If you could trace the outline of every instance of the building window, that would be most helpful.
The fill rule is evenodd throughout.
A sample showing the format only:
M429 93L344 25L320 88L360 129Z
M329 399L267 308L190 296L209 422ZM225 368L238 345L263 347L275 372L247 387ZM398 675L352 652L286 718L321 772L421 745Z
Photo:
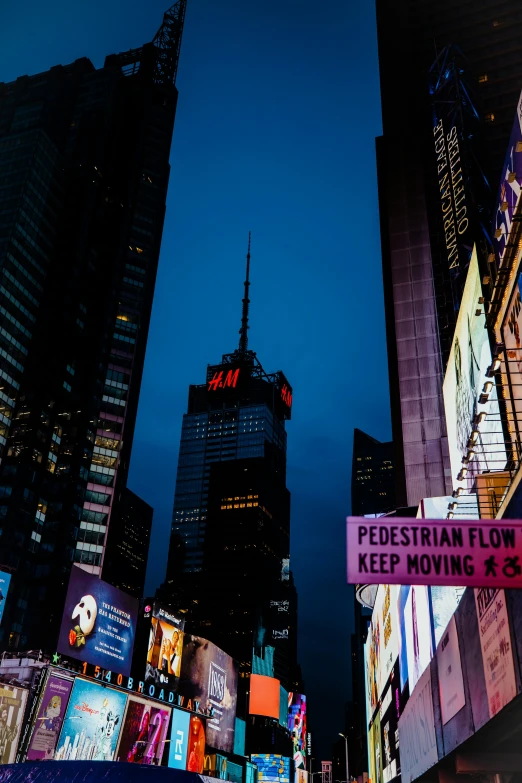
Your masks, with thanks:
M484 75L480 75L478 79L479 83L484 83L488 81L488 77L487 74L482 74Z
M485 115L485 121L488 123L493 123L495 119L495 115L493 113L489 113Z

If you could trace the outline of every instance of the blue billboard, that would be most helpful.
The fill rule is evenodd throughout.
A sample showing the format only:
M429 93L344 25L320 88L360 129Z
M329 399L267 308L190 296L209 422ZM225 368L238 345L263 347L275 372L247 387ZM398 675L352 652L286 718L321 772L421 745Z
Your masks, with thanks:
M173 709L171 721L171 736L169 748L169 753L168 766L172 768L186 770L188 742L190 721L191 713L176 709Z
M77 566L73 566L71 572L59 636L58 652L65 656L90 663L103 669L120 673L128 677L130 673L139 601Z
M289 783L290 779L290 758L279 755L271 754L251 754L251 760L256 766L258 770L258 779L259 783Z
M0 569L0 623L1 623L8 591L11 579L11 574L4 571Z
M72 690L54 758L60 760L112 761L115 755L127 700L127 695L120 691L77 677Z

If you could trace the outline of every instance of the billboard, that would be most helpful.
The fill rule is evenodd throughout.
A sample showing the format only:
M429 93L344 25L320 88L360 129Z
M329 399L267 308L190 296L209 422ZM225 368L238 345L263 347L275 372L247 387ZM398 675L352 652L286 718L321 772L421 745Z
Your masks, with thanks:
M409 588L404 608L404 621L409 689L411 695L422 674L429 665L433 654L428 587L415 585Z
M479 523L475 521L433 520L424 525L410 518L392 517L370 520L350 516L347 520L347 582L354 584L381 584L385 582L402 585L414 584L452 587L456 584L469 587L522 587L522 570L518 567L517 554L522 546L522 520L495 520L481 519Z
M483 588L474 590L484 671L490 718L497 714L517 694L512 645L505 595L504 590Z
M381 688L378 695L380 697L392 673L395 662L398 656L398 628L397 601L398 589L396 585L384 584L379 587L373 612L378 615L378 621L380 625L380 655L379 659L380 677L380 684Z
M172 720L171 739L169 745L169 751L168 766L172 768L185 770L186 768L188 745L189 739L190 713L175 708L172 713Z
M104 669L121 673L127 677L130 673L138 610L138 601L130 596L77 566L73 565L71 571L58 642L58 651L65 656L97 665Z
M367 702L367 709L368 721L369 723L378 705L378 695L381 690L380 677L380 665L379 667L381 638L380 637L380 625L378 621L378 616L373 614L369 625L367 639L365 646L366 674Z
M245 721L237 717L235 721L234 745L233 754L239 756L244 756L245 754L246 723Z
M438 762L438 757L431 685L430 667L428 667L422 675L414 692L412 692L398 723L400 748L401 770L401 779L403 783L410 783Z
M300 768L305 768L307 722L306 701L306 695L295 693L289 693L288 728L291 734L293 749L294 766L296 770Z
M430 596L434 628L435 645L438 645L447 627L459 604L465 589L464 587L432 586L430 589Z
M457 628L455 617L452 617L442 638L437 648L436 655L438 674L442 724L444 725L464 707L466 702Z
M11 579L11 574L5 571L0 569L0 624L2 620L5 604L8 592Z
M114 689L77 677L74 682L58 743L55 760L79 760L110 761L114 760L128 695Z
M505 469L507 459L496 388L493 381L485 402L480 402L485 383L489 380L486 373L492 362L492 357L486 324L484 308L479 307L482 289L476 251L474 247L467 276L443 385L443 394L452 477L454 490L460 486L469 492L472 488L476 475L488 471ZM475 417L484 414L478 429L479 433L472 445L470 440ZM462 469L465 474L458 479Z
M517 104L517 110L504 165L502 179L500 185L497 202L497 209L493 225L494 243L495 252L501 265L502 263L508 237L510 233L514 214L519 203L522 184L522 93Z
M250 690L249 713L253 715L260 715L274 718L279 721L280 713L280 706L281 688L279 680L271 677L256 674L252 674L250 678Z
M27 761L40 761L53 759L71 691L73 686L73 680L63 678L51 673L47 680L35 721L33 733L29 745L27 756Z
M370 767L370 776L372 783L383 783L382 760L381 732L380 719L380 713L377 712L370 726L368 734L369 757Z
M289 693L280 685L280 698L279 719L279 724L286 728L288 727L288 719L289 697Z
M382 700L379 711L380 722L380 748L383 783L391 783L400 773L400 761L398 731L398 722L400 715L400 709L401 703L400 690L399 664L396 660L388 684L383 693Z
M13 687L9 685L0 684L0 764L9 764L14 763L28 695L28 691L22 688Z
M120 739L116 755L116 760L124 762L146 765L161 765L170 720L171 708L159 706L152 702L133 696L129 696L126 713L120 733Z
M502 325L502 339L505 347L504 360L508 373L509 383L505 383L511 399L511 404L517 421L522 420L522 301L521 297L522 287L522 267L519 266L515 283ZM522 153L518 156L522 157Z
M251 754L251 760L256 766L258 770L258 783L290 783L290 759L281 755L269 754Z
M200 637L184 634L183 651L178 693L184 698L199 701L203 713L212 714L207 722L206 735L207 743L215 749L231 753L233 748L237 698L238 664L228 655L214 644Z
M179 681L183 646L183 639L184 619L178 617L159 603L154 603L145 607L145 617L150 616L151 623L147 655L145 678L146 685L151 683L165 686L171 689L175 689Z
M201 718L196 715L191 715L190 719L189 728L188 748L187 757L187 771L202 774L204 769L205 753L205 727Z

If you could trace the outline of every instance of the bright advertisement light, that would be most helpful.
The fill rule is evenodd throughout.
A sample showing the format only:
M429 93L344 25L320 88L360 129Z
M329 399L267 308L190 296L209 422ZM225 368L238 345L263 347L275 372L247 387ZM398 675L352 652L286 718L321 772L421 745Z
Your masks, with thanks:
M280 706L281 688L279 680L271 677L256 674L252 674L250 678L250 690L249 713L253 715L258 715L280 719Z
M290 759L281 755L269 754L251 754L251 760L256 766L258 770L258 779L259 783L290 783Z
M183 636L184 620L176 616L166 608L155 602L149 612L151 624L147 654L145 681L147 685L152 683L161 687L176 688L179 680L183 648Z
M307 724L306 695L295 693L289 695L288 726L291 733L293 748L294 765L296 770L299 768L305 768L306 740Z
M492 358L483 306L479 302L482 289L475 246L469 267L443 386L443 394L453 486L456 490L460 485L468 495L477 475L486 471L499 471L505 468L507 457L495 383L485 375L492 362ZM479 434L472 437L475 417L482 413L487 414L476 428Z
M404 620L408 678L410 695L412 693L420 677L430 663L433 653L428 587L424 586L410 586L404 608Z
M129 696L126 714L121 729L120 740L116 756L116 760L129 763L154 766L161 765L164 752L171 713L171 708L158 706L154 703L135 696Z

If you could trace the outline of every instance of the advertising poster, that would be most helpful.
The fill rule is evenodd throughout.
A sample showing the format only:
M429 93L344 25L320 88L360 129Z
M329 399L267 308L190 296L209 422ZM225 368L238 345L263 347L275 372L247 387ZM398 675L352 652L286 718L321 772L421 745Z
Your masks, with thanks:
M396 661L389 683L383 694L380 710L380 745L382 757L382 777L383 783L391 783L400 773L400 760L399 747L398 724L401 703L400 690L399 662Z
M307 716L306 709L306 696L298 693L291 693L289 702L288 719L288 728L290 732L292 741L294 765L295 769L306 767L305 761L306 749Z
M146 765L160 765L163 757L171 713L171 709L167 707L158 707L155 703L129 695L125 717L120 732L120 740L115 760L131 763Z
M190 718L189 729L187 761L187 771L202 774L204 769L205 753L205 728L202 719L198 716L192 714Z
M430 595L434 627L435 645L438 645L444 633L459 604L465 589L464 587L431 586L430 591Z
M420 677L429 664L433 655L432 639L428 590L427 586L411 586L409 591L404 610L404 621L405 627L409 690L412 693Z
M369 745L373 751L370 757L370 769L372 782L379 783L383 783L382 758L381 735L380 713L378 711L370 728L369 735L370 738Z
M398 626L399 669L400 673L400 682L401 692L403 691L408 680L408 665L406 639L405 612L406 602L408 598L410 590L410 586L403 585L398 587L397 604Z
M35 722L34 730L32 735L27 754L27 761L48 760L53 759L72 687L74 682L51 673L47 681Z
M466 703L458 636L455 617L452 617L438 645L436 655L442 720L443 726L462 709Z
M373 715L377 707L379 694L381 690L380 673L380 667L379 665L381 656L380 651L381 642L380 629L378 614L374 610L368 630L367 645L367 667L366 672L367 678L368 700L368 713L370 720Z
M78 567L73 565L71 572L59 636L58 651L65 656L97 665L104 669L117 672L126 676L130 675L130 671L137 619L138 601L134 598Z
M399 738L400 744L401 778L402 783L410 783L438 762L438 757L432 696L430 671L429 666L421 676L416 689L411 695L399 719Z
M224 752L232 752L233 748L237 698L238 664L229 656L214 644L203 638L184 634L183 651L178 693L186 699L195 700L200 703L200 711L211 716L207 721L206 736L208 745Z
M11 579L11 574L7 572L0 569L0 623L1 623L3 615L6 600L8 592Z
M483 588L474 590L481 645L483 663L490 717L494 716L509 702L516 696L516 685L512 646L506 602L504 590L496 590L489 588Z
M380 586L374 610L379 612L379 622L381 630L380 657L379 663L381 687L380 696L388 681L392 673L395 662L398 656L398 630L397 601L398 589L396 585L385 584Z
M146 664L145 683L165 686L174 690L178 685L181 668L181 662L183 647L183 639L184 619L178 617L160 604L156 603L145 606L145 616L150 615L151 624Z
M10 764L14 762L28 695L28 691L22 688L18 688L8 685L0 684L0 764Z
M492 361L492 357L485 320L484 308L479 308L479 298L483 295L475 247L469 267L443 386L443 394L453 486L456 490L460 485L465 490L470 490L477 474L489 471L504 470L507 458L502 429L499 424L500 414L496 388L493 382L487 401L482 404L478 402L487 379L486 372ZM460 480L456 479L463 466L462 458L467 458L474 417L481 412L488 414L479 426L479 435L473 447L473 458L465 463L466 475ZM481 315L476 315L477 308L481 310Z
M169 751L168 766L172 768L186 770L188 745L189 741L190 713L173 708L172 717L171 739L169 745Z
M58 743L55 760L79 760L110 761L114 760L127 699L127 694L78 677L74 682Z
M258 783L290 783L290 759L281 755L269 754L251 754L251 760L256 766L258 770Z

